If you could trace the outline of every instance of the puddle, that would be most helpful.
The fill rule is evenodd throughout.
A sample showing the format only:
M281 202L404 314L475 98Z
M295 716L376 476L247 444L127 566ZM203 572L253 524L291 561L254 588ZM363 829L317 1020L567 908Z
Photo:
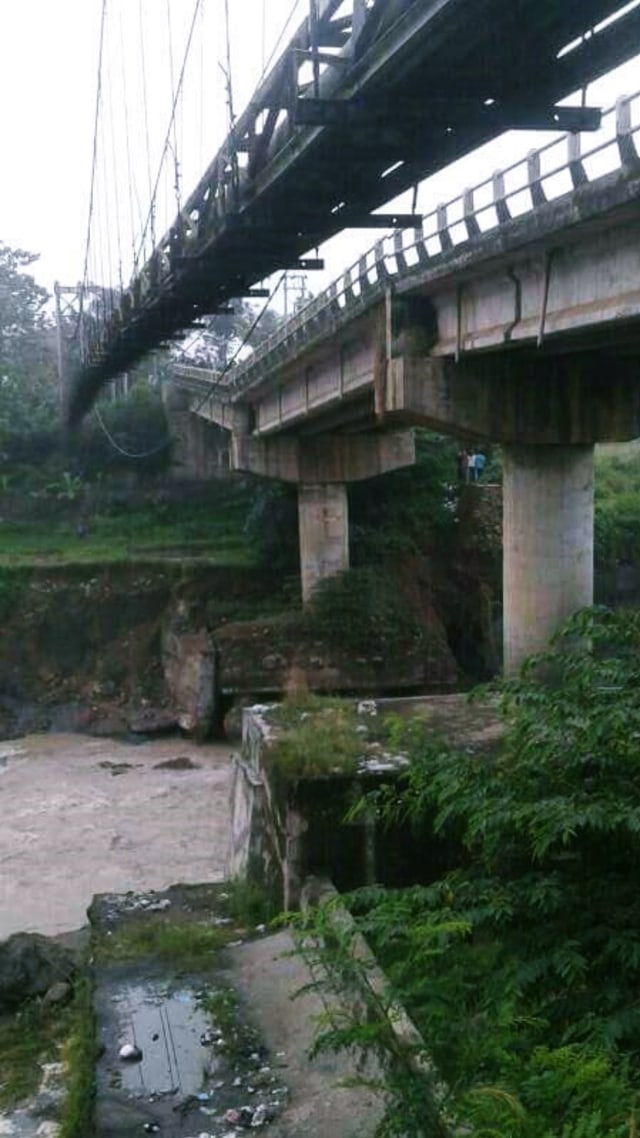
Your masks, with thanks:
M193 1138L206 1133L207 1138L224 1138L267 1126L281 1111L289 1093L283 1082L279 1061L272 1063L254 1029L245 1022L232 989L220 982L224 977L210 974L172 982L165 976L124 975L121 967L113 965L99 975L95 998L99 1037L103 1050L97 1066L96 1138L137 1138L145 1133L157 1133L164 1138ZM205 994L221 1004L222 1020L201 1005ZM142 1053L138 1061L121 1060L120 1048L130 1044Z
M119 1061L120 1085L123 1090L146 1097L178 1093L183 1096L196 1095L201 1091L207 1078L214 1074L219 1065L210 1046L203 1046L200 1038L207 1038L210 1021L201 1008L193 991L186 989L167 992L166 985L146 983L124 985L114 998L114 1009L118 1025L118 1048L130 1042L142 1050L142 1060L136 1063Z

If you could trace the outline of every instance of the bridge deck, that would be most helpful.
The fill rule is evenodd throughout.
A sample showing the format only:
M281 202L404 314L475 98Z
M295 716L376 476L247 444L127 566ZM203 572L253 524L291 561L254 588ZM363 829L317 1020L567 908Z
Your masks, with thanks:
M317 20L305 20L284 55L261 87L147 264L137 269L131 284L120 298L109 297L109 310L99 313L90 333L88 355L70 394L70 418L75 421L88 409L103 383L152 349L280 268L292 266L305 251L350 225L366 223L371 210L511 125L558 126L557 100L635 53L640 9L608 24L621 0L453 0L377 0L370 8L361 0L351 0L346 18L341 0L316 0ZM310 63L314 75L310 87L304 72Z
M194 410L224 426L233 426L233 404L253 406L257 432L278 430L336 409L343 426L350 418L349 401L365 398L366 406L355 413L369 425L374 421L373 390L383 302L390 293L423 295L437 304L437 327L427 348L432 355L452 355L521 343L540 344L569 333L590 331L594 337L613 324L619 339L621 322L640 322L640 289L634 269L640 219L640 158L634 141L640 109L640 95L621 100L604 118L603 129L589 152L581 155L577 136L558 140L425 218L419 231L381 240L326 290L269 338L221 384L203 368L175 367L175 380L195 393ZM546 199L561 178L574 188L553 200ZM523 274L517 266L533 258L538 261ZM588 181L604 165L611 173Z

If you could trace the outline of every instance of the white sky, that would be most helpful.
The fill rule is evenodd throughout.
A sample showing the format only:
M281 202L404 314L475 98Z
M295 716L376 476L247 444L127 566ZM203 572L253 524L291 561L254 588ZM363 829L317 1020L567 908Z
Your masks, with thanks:
M68 285L82 279L89 194L101 0L0 0L0 240L42 255L33 272L49 288L56 278ZM96 201L96 238L89 263L93 279L117 278L120 259L126 284L132 257L131 224L139 233L149 204L149 173L153 183L169 120L171 96L168 19L172 25L174 77L179 73L195 0L108 0L99 162ZM184 94L176 127L183 199L189 194L226 134L224 0L204 0L186 74ZM229 0L234 104L237 115L244 109L295 0ZM543 143L549 135L512 132L432 178L421 187L418 206L423 213ZM370 231L347 234L325 245L327 273L309 278L315 292L381 235ZM619 95L640 90L640 62L636 60L589 88L588 103L607 107ZM174 174L172 161L160 177L158 235L165 231L175 213ZM301 0L284 42L307 12L308 0ZM149 143L147 150L144 107L146 97Z

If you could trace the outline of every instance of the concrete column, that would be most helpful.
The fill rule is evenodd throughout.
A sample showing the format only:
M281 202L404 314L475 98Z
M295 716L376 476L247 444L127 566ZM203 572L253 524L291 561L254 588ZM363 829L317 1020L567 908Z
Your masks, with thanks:
M302 591L303 604L307 605L318 582L349 568L348 503L346 485L337 483L308 484L300 483L298 491L299 536Z
M504 625L504 672L508 675L515 671L527 656L543 650L562 622L576 610L593 603L593 445L509 445L503 450L503 571Z

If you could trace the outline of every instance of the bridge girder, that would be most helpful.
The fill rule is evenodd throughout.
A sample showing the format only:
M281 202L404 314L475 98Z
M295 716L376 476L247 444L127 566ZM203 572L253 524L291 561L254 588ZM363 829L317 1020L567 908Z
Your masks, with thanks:
M352 17L338 16L342 0L315 0L315 20L305 19L281 59L261 86L169 230L94 336L88 357L71 391L69 414L73 422L83 415L106 380L196 321L344 228L356 212L359 220L415 182L492 137L506 120L496 114L547 113L563 95L632 55L640 18L638 9L586 39L579 38L621 6L618 0L545 0L378 0L369 8L355 0ZM425 105L417 124L390 123L393 150L375 147L375 128L352 131L342 126L296 126L296 106L308 99L375 101L382 96L398 105ZM441 107L462 94L474 108L450 125L442 114L429 115L430 102ZM311 60L314 80L308 87L301 84L300 69ZM326 65L325 48L336 51L335 63ZM389 153L397 154L398 167L388 172ZM576 42L572 51L561 51L573 38Z

